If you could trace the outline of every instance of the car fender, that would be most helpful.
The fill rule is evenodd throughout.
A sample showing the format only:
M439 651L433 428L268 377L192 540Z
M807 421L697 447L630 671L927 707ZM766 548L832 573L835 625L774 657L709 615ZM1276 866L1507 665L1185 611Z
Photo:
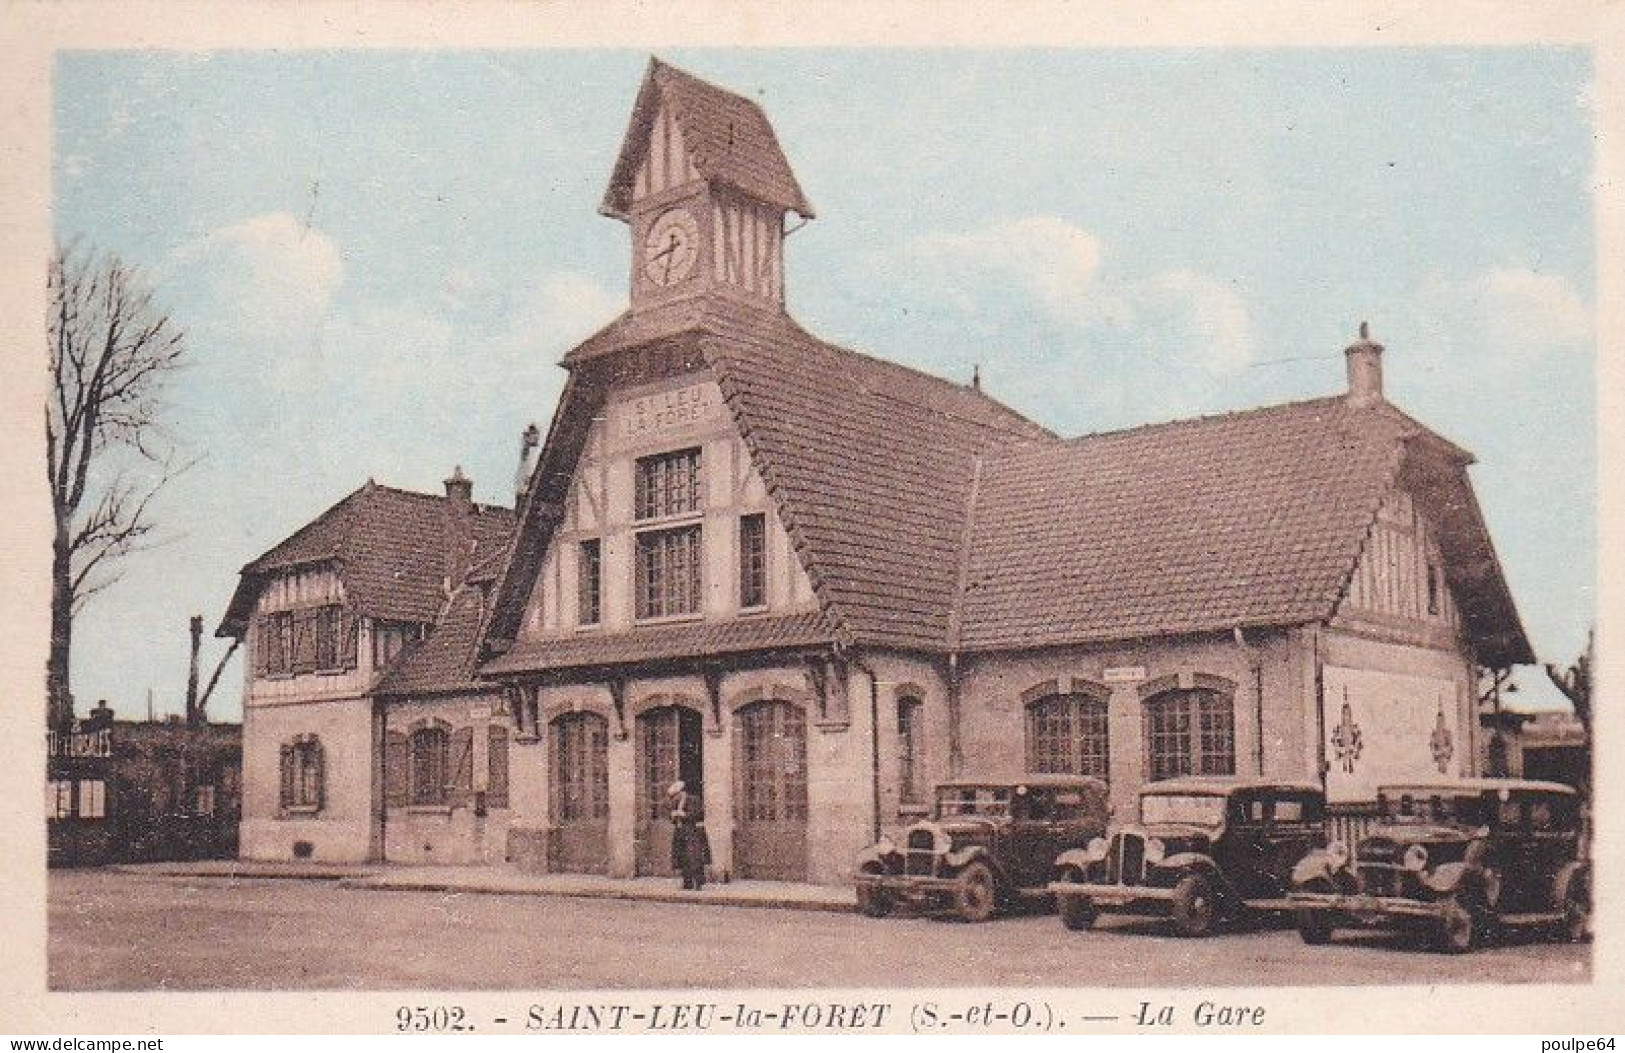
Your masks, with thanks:
M947 852L943 858L946 865L955 870L960 869L975 861L980 860L986 862L995 873L999 874L999 869L984 845L974 845Z
M1086 872L1091 865L1097 861L1090 858L1087 849L1072 849L1062 853L1055 861L1054 866L1057 873L1063 872L1070 867Z
M1194 852L1183 852L1167 857L1160 863L1154 865L1157 869L1171 871L1181 871L1201 873L1211 881L1216 889L1222 892L1230 892L1230 885L1221 870L1210 856Z
M1336 883L1336 875L1339 869L1334 865L1330 854L1322 850L1313 850L1294 865L1291 875L1291 883L1293 887L1300 887L1320 879L1324 879Z
M1446 894L1456 892L1476 870L1465 861L1443 863L1421 877L1422 883L1432 891Z
M872 864L878 865L884 870L891 870L886 862L887 856L883 854L875 847L871 846L858 854L855 863L855 870L860 873L865 866Z
M1560 907L1565 903L1572 882L1579 876L1589 877L1590 863L1585 860L1573 860L1560 869L1553 885L1553 904Z

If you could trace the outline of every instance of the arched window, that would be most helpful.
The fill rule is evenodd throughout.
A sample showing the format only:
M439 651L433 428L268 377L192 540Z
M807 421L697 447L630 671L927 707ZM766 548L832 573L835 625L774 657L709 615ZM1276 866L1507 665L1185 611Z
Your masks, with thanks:
M409 741L410 759L410 801L412 805L437 806L447 804L449 783L448 761L449 757L449 735L446 726L436 723L419 727L412 731Z
M1026 713L1027 770L1036 773L1057 773L1109 778L1109 742L1107 702L1103 699L1079 693L1056 693L1029 701Z
M1156 780L1188 775L1235 775L1235 736L1233 699L1210 688L1165 690L1146 700L1144 707L1149 780Z
M319 740L314 734L303 734L285 743L281 747L280 807L286 810L316 811L322 808L325 778L323 750Z

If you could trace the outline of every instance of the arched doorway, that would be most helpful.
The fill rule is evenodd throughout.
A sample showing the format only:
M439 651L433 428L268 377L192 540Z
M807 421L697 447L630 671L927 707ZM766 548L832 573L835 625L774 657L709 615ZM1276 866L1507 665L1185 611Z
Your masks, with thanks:
M549 867L550 871L608 873L609 866L608 722L602 715L589 712L573 712L560 715L551 722L549 769L550 815L553 829L549 845Z
M734 725L736 784L734 846L735 870L740 877L782 880L805 880L806 873L808 804L805 715L799 706L780 700L764 700L741 707L735 714Z
M637 778L635 843L637 873L641 875L672 876L672 827L666 791L674 781L683 780L693 802L703 801L703 746L701 713L682 705L666 705L648 710L637 717Z

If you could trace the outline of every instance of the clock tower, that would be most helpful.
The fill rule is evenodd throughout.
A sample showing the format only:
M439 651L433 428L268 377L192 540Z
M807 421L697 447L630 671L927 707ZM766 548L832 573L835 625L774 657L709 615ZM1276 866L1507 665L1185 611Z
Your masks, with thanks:
M787 216L792 212L803 221L814 216L763 112L753 101L700 80L658 60L651 60L600 212L628 223L632 231L631 304L633 311L699 295L718 295L781 308L784 300L783 243Z

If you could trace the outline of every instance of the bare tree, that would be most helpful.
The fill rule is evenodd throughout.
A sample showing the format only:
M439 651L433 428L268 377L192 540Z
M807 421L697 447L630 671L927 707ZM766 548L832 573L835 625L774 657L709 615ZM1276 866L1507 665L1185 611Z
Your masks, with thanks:
M153 291L137 271L118 260L71 244L58 249L49 267L49 357L53 383L46 412L47 467L55 515L52 561L52 623L46 682L49 725L58 727L73 719L70 667L74 617L92 597L119 580L123 558L153 542L155 524L149 512L155 495L186 466L177 463L175 445L160 424L162 388L185 354L184 334L155 302Z
M1589 632L1585 649L1567 669L1561 669L1553 663L1546 663L1544 668L1550 680L1570 700L1575 716L1589 734L1591 724L1591 671L1593 656L1594 632Z

